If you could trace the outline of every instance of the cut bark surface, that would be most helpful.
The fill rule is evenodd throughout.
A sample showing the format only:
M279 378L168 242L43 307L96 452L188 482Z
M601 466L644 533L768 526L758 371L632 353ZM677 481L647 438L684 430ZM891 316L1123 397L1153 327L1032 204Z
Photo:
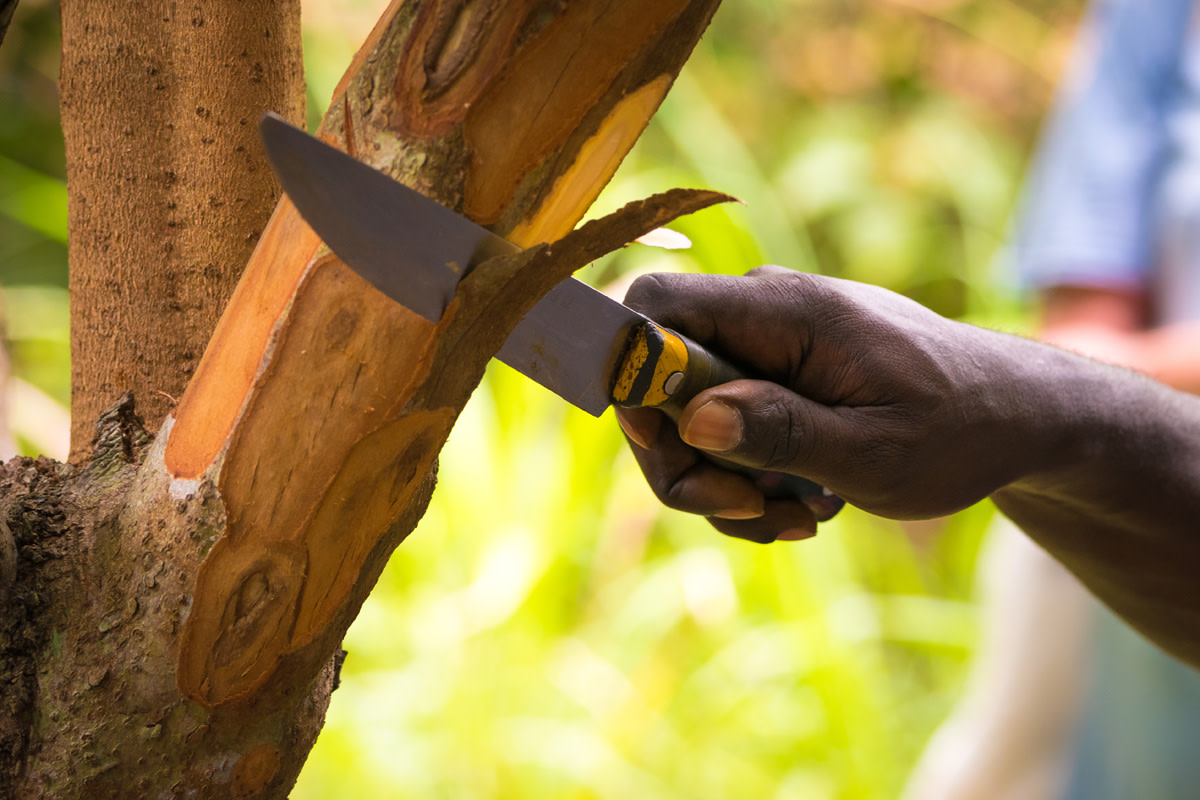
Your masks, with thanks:
M367 565L377 546L387 540L389 550L411 531L392 528L426 478L453 424L490 359L522 316L552 287L575 270L682 215L731 198L715 192L678 190L635 203L585 226L556 243L485 262L460 283L453 301L438 324L428 324L418 370L407 364L414 379L399 396L383 399L363 415L379 421L348 448L328 432L326 395L263 401L268 409L290 409L290 415L266 429L276 441L238 445L253 449L252 461L229 460L217 487L228 508L247 505L247 516L226 518L226 529L204 561L197 582L194 605L184 628L179 673L180 688L195 701L216 706L253 695L284 656L314 641L354 593L366 568L377 573L382 565ZM371 350L372 320L361 319L363 280L330 256L309 277L318 284L291 305L300 325L300 344L286 350L304 356L275 369L327 373L342 359L350 338L358 332L356 351L396 368L388 350ZM286 436L303 437L303 454L322 466L295 476L296 447L284 448L279 440ZM356 367L356 382L369 380L370 365ZM413 316L386 298L382 307ZM335 399L345 387L329 385L327 395ZM309 311L306 302L320 303L325 313ZM286 494L263 500L269 487ZM291 493L311 498L302 505Z
M482 265L466 278L440 322L429 322L383 296L326 250L285 199L271 220L172 424L163 460L177 492L200 480L212 482L226 509L226 528L201 567L178 666L180 690L196 702L218 707L254 695L288 654L328 653L330 633L344 630L393 549L413 527L395 524L409 506L424 505L434 459L485 365L523 313L565 275L677 216L726 198L715 193L678 191L637 203L574 233L570 232L647 122L714 8L712 3L667 3L618 48L612 31L632 23L634 2L545 4L492 2L468 6L437 2L399 9L376 28L337 93L317 136L526 246L547 237L562 240ZM526 100L504 112L489 98L524 81L539 113L525 111ZM481 191L505 209L501 212L482 211ZM472 175L493 175L476 189ZM575 76L568 82L548 79L555 74Z

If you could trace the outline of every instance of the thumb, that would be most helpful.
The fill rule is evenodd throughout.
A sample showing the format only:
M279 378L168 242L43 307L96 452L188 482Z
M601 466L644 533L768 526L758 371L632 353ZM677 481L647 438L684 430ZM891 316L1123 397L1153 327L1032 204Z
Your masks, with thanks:
M753 380L739 380L706 390L690 401L679 420L680 436L686 444L732 462L757 469L795 474L823 482L827 476L829 454L840 452L837 442L846 439L846 422L831 409L807 399L773 382Z

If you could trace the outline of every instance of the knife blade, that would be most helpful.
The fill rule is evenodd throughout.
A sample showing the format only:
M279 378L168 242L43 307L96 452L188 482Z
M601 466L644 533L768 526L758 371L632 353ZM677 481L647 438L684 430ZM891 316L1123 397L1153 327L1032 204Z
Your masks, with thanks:
M269 113L259 120L265 152L283 187L304 219L345 264L394 300L431 321L437 321L453 297L457 282L489 257L520 252L519 247ZM612 404L660 408L676 421L691 398L706 388L746 377L746 373L686 337L661 325L571 277L559 283L522 318L496 356L503 362L596 417ZM720 465L750 475L769 497L799 499L813 508L820 521L833 517L843 502L811 481L780 473L765 473L714 459Z

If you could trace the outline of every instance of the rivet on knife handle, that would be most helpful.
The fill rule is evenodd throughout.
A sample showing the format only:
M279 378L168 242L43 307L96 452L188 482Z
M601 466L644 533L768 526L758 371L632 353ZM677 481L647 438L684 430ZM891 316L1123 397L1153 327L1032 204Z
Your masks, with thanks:
M677 422L689 400L705 389L747 377L742 371L681 334L649 322L635 328L624 351L612 390L613 400L622 407L657 407ZM722 467L748 475L769 499L795 499L806 503L820 522L832 518L843 505L842 501L814 482L789 474L756 470L709 456L710 460Z
M683 338L666 329L653 324L641 324L635 328L625 349L612 391L613 400L619 405L631 407L645 406L659 407L667 403L678 390L689 363L688 352Z

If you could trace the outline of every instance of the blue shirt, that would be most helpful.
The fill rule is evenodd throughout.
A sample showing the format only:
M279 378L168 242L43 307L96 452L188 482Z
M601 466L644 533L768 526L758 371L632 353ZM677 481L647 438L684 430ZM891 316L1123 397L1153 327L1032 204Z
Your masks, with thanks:
M1036 157L1014 243L1014 255L1023 284L1039 288L1066 284L1147 289L1160 247L1161 205L1165 174L1180 153L1172 124L1189 100L1183 69L1192 14L1193 0L1101 0L1092 7L1070 72Z

